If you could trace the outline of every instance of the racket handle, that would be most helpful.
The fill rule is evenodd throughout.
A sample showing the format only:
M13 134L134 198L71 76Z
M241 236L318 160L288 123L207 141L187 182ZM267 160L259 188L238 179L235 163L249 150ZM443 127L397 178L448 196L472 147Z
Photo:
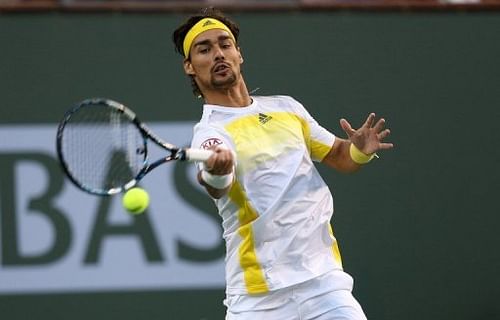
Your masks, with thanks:
M214 152L210 150L198 149L194 149L190 148L185 150L186 154L186 160L191 161L206 161L213 153Z

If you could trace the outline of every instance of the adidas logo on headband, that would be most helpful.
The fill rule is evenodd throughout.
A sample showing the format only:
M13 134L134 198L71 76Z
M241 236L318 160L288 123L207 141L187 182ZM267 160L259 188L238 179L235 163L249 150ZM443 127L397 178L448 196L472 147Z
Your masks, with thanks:
M210 20L207 20L207 21L203 23L202 27L205 27L210 25L214 25L215 23Z

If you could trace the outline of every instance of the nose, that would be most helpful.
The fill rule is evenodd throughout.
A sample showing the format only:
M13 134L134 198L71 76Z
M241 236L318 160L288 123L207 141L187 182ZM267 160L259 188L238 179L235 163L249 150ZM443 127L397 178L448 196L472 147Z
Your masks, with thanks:
M215 60L221 60L225 59L225 56L223 51L221 47L217 45L217 46L214 47L214 54Z

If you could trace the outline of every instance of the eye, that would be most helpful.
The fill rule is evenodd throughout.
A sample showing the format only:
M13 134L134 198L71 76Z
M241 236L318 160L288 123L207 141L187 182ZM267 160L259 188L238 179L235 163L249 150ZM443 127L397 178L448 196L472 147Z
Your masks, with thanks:
M205 54L209 52L209 48L207 47L200 47L198 51L199 53L204 54Z
M225 41L221 43L221 48L227 49L232 47L232 43L229 41Z

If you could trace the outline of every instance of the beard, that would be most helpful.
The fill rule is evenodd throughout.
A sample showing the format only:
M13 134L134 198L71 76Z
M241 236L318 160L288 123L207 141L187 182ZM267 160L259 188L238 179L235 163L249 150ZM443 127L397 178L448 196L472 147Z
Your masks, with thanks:
M218 89L227 89L233 87L237 82L237 78L234 72L230 71L229 70L228 75L227 75L223 77L217 76L212 76L210 80L210 82L213 88Z

